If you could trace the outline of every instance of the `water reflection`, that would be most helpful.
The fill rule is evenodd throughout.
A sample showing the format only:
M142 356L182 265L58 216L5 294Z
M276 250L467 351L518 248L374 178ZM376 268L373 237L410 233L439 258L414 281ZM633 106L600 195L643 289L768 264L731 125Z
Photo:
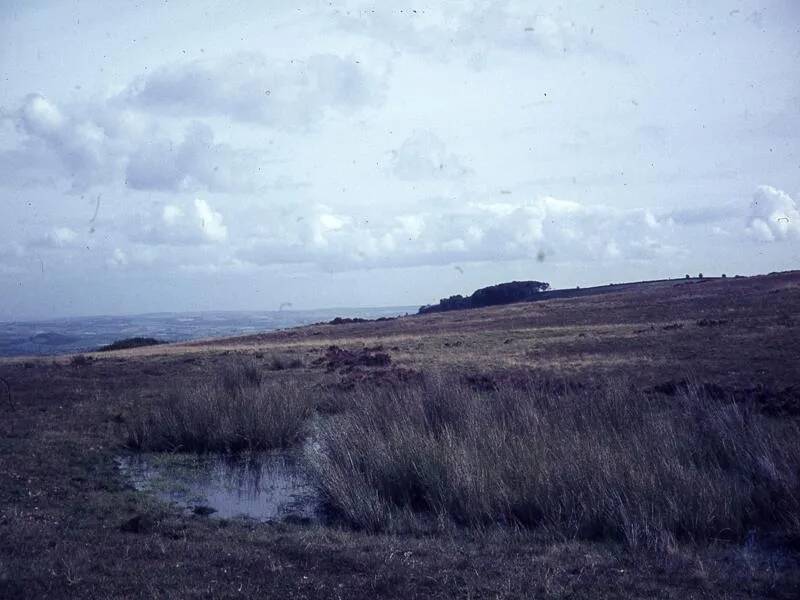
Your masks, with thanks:
M295 456L284 453L257 453L241 457L217 455L202 455L138 454L119 457L117 461L120 468L138 490L151 493L163 500L174 503L189 510L206 507L213 509L213 516L222 518L247 517L263 521L277 521L291 518L318 520L319 500L306 473Z

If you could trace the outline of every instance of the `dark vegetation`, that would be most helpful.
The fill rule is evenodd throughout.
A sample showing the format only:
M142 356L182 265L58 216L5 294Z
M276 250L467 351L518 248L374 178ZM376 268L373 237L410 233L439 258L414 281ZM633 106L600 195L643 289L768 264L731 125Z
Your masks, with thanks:
M666 552L680 543L725 540L742 542L749 536L800 543L800 454L798 422L770 420L752 398L737 398L717 388L686 381L654 388L655 397L616 381L589 388L522 375L502 379L466 377L439 373L397 385L377 386L366 380L348 390L311 387L296 382L276 384L258 361L238 360L228 364L209 382L176 388L147 402L134 403L124 422L130 449L155 451L234 452L288 447L299 443L311 432L310 421L316 410L327 415L312 438L317 442L306 454L331 515L360 530L398 532L501 526L534 530L552 540L604 540ZM373 348L358 353L331 346L327 353L329 361L382 355Z
M277 355L272 355L267 364L267 368L273 371L277 371L302 368L304 365L301 359L294 357L289 357Z
M749 404L710 398L698 387L688 386L668 402L650 398L617 382L590 390L556 386L531 379L496 385L491 391L482 391L449 377L431 377L422 385L354 391L342 404L342 412L322 426L319 449L309 453L319 484L331 508L349 525L373 531L415 531L459 525L478 527L500 524L541 530L552 539L614 540L633 547L667 550L679 542L721 539L742 541L749 535L784 536L800 543L800 447L794 442L800 433L796 422L773 422Z
M368 322L370 320L368 319L356 317L352 318L346 317L336 317L330 321L329 324L334 325L338 325L347 324Z
M129 349L151 346L168 343L157 339L149 337L132 337L114 341L110 344L101 347L97 350L100 352Z
M710 319L704 318L697 321L696 324L701 327L713 327L720 326L724 325L728 323L728 321L724 319Z
M3 389L3 393L7 402L7 408L12 411L17 410L13 400L13 396L10 385L6 379L0 376L0 384L2 384Z
M794 385L779 387L763 384L757 384L742 388L730 388L719 384L707 382L701 383L692 382L684 378L662 382L646 390L645 393L654 393L672 397L684 395L691 390L695 390L705 397L715 400L725 400L749 405L762 414L780 418L800 416L800 386Z
M300 443L311 431L309 424L315 410L326 414L306 455L331 515L360 530L398 532L501 526L534 530L552 540L604 540L666 552L680 543L725 540L743 542L749 535L800 543L800 454L798 422L771 420L751 397L737 398L721 389L684 380L672 386L655 387L656 397L619 382L586 387L521 375L502 379L466 377L439 373L397 385L377 386L366 380L346 391L272 382L256 361L238 360L227 365L208 383L173 390L147 403L136 403L126 420L127 446L136 450L236 452L288 447ZM382 355L373 348L354 353L334 346L325 353L330 361Z
M514 281L478 289L469 296L456 295L443 299L436 305L423 306L419 310L419 314L423 314L492 306L532 300L536 299L538 295L550 288L549 283L534 281Z
M225 367L220 377L211 381L173 389L149 402L134 404L131 415L126 420L127 446L137 450L183 452L230 452L249 451L288 447L300 441L303 437L312 406L309 394L300 383L278 384L267 380L262 369L252 362L241 361Z
M351 371L357 367L381 367L388 366L391 362L391 358L389 354L385 352L383 346L366 347L355 350L344 349L336 345L332 345L327 348L323 356L315 360L313 364L326 366L328 371L334 371L338 369L342 369L346 371Z
M675 286L699 284L714 281L714 278L705 277L701 273L695 278L687 274L684 281L678 281L670 279L646 281L631 283L613 283L585 288L581 287L551 290L548 283L540 283L544 286L537 291L534 285L541 282L511 282L483 288L477 292L488 290L488 296L493 299L490 304L485 304L486 297L473 301L474 294L466 297L459 295L455 295L445 299L441 299L438 304L424 306L419 309L418 314L434 313L472 308L476 308L528 301L534 301L589 297L624 292L634 292L645 286L655 285L668 283ZM502 291L500 301L494 301L495 295L495 288L503 288L511 285L509 295ZM530 284L534 284L533 288L527 291L514 288L519 284ZM719 279L724 280L728 277L723 274ZM744 277L736 275L736 280Z
M395 319L395 317L379 317L375 319L369 319L357 317L350 318L348 317L336 317L327 323L333 325L341 325L358 323L375 322L382 322L391 321Z
M85 367L91 364L93 359L89 356L82 354L78 354L73 356L70 360L70 365L77 368Z

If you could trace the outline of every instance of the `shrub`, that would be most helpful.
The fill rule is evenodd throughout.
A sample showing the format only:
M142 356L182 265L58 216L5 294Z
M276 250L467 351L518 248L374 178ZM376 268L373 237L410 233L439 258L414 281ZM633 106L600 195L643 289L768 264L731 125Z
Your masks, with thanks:
M234 394L238 390L243 388L261 386L265 379L265 374L262 366L254 358L248 357L243 357L235 360L224 365L219 376L221 384L230 394Z
M301 368L304 366L303 362L299 358L274 355L269 359L268 368L271 370L276 371Z
M165 344L166 342L150 337L133 337L114 341L110 344L102 346L97 350L102 352L151 346Z
M336 317L327 323L333 325L351 324L368 322L368 319L356 317L352 318L342 317Z
M550 283L535 281L513 281L478 289L469 296L454 295L441 300L437 305L425 305L418 310L419 314L484 307L533 300L537 298L541 293L550 289Z
M90 365L92 362L92 357L82 354L78 354L73 356L70 360L70 365L74 367L82 367Z
M708 398L691 385L667 404L616 384L594 392L564 389L559 392L531 381L514 386L499 384L494 391L476 391L447 378L434 378L418 386L354 391L346 411L330 417L321 427L318 443L306 451L318 486L332 512L353 526L369 530L414 529L453 524L480 526L499 523L542 530L560 539L568 538L621 540L629 546L668 547L676 541L720 538L743 539L751 529L800 531L800 453L797 424L776 423L742 405Z

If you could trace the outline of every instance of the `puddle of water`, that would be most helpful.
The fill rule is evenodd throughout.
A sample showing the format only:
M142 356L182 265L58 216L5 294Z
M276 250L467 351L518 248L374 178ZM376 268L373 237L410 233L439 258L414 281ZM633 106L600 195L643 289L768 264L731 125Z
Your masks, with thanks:
M246 517L262 521L278 521L292 518L319 521L319 499L306 474L295 455L283 453L257 453L241 457L214 455L153 454L122 455L116 459L120 469L136 488L191 511L198 507L209 507L214 509L212 516L222 518Z

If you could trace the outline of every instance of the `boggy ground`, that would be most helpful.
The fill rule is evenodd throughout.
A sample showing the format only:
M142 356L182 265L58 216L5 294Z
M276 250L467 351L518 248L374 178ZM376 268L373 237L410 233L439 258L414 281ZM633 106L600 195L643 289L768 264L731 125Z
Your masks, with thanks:
M618 292L386 321L314 326L256 336L127 350L82 358L17 359L0 362L0 374L12 389L10 399L0 387L0 597L218 597L261 596L280 598L465 597L643 597L681 598L796 597L800 591L800 559L793 545L723 542L679 545L667 551L632 551L613 541L555 541L531 531L453 528L436 534L369 534L338 525L260 524L186 516L137 493L121 478L112 459L123 447L131 405L143 400L159 400L165 389L195 385L245 354L261 365L268 380L347 390L360 385L403 385L429 372L447 370L479 389L531 372L587 386L602 378L621 379L668 400L688 377L714 395L754 400L771 420L797 420L800 391L800 273L790 273L745 279L673 281L626 287Z

